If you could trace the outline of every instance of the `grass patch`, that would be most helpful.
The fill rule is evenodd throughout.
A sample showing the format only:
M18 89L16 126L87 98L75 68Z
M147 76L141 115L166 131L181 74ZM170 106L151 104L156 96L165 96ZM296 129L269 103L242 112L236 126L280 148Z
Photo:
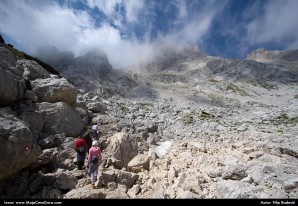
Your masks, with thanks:
M287 114L284 113L282 114L278 117L274 119L267 120L263 120L262 123L263 124L268 125L272 125L277 126L283 124L297 124L298 122L298 117L290 118L289 118Z
M222 97L217 95L211 94L206 94L210 100L211 100L212 104L217 105L224 107L241 107L241 104L239 100L235 99L228 98L226 97Z
M139 107L143 109L150 108L154 107L155 106L151 103L147 102L142 102L144 103L139 103Z
M208 119L212 118L211 119L217 118L215 116L211 114L204 111L202 111L200 117L200 118L204 119L208 118Z
M194 117L191 115L188 115L184 116L182 120L184 124L193 124L194 122Z
M219 82L219 81L212 78L207 80L210 82L215 83Z
M184 116L182 119L183 123L186 124L192 124L196 122L196 119L207 120L211 120L215 122L218 122L219 124L219 120L218 117L215 116L211 114L204 111L200 112L202 113L195 113L193 112Z
M126 107L121 105L120 107L120 111L125 114L129 113L129 109Z
M259 82L260 86L262 86L262 87L267 89L268 90L275 90L279 88L275 85L271 84L270 84L264 81L265 82Z
M239 88L239 87L234 84L230 83L229 82L226 88L226 90L231 90L236 93L238 93L242 96L249 96L249 94L242 89Z

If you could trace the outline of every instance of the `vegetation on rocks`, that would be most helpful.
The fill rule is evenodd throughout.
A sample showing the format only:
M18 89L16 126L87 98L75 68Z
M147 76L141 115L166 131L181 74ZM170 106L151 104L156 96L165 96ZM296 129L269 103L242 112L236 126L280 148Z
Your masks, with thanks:
M24 59L31 60L36 62L40 65L46 70L50 73L54 74L59 75L59 72L53 68L53 67L46 63L42 61L35 57L33 57L25 53L5 44L2 46L4 47L13 53L17 60L18 59Z

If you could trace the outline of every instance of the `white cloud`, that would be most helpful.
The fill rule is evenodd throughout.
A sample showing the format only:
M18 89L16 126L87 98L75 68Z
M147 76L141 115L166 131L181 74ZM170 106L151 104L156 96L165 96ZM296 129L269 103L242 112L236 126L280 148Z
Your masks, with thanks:
M140 12L144 7L144 0L127 0L123 1L125 3L126 11L126 17L129 22L137 22L138 20L138 16Z
M144 22L148 25L143 25L146 29L143 41L138 40L135 36L130 34L129 38L122 38L127 35L122 33L126 29L119 16L118 23L116 16L120 14L115 9L115 5L122 3L125 7L127 20L133 23L138 23L140 15L143 16L154 12L145 7L144 1L134 0L107 0L109 1L89 0L85 1L90 8L98 7L107 15L112 16L119 27L114 27L107 23L101 22L100 26L96 26L94 18L88 13L84 11L72 9L66 6L62 6L51 1L43 4L32 1L5 0L0 5L0 17L2 21L0 25L0 31L15 40L18 45L23 45L24 51L33 54L36 48L47 45L55 46L62 51L72 51L77 55L83 54L90 49L97 48L107 53L110 62L114 68L119 68L150 59L159 52L156 50L164 46L179 46L186 43L195 43L201 39L208 31L218 8L212 8L213 3L208 3L205 11L191 17L187 13L187 6L185 2L181 1L177 1L176 5L179 12L177 21L181 28L172 28L168 34L158 34L158 39L150 42L149 33L152 27L151 22ZM153 3L149 3L151 8Z
M10 1L10 4L0 4L0 11L9 11L1 14L1 18L6 20L0 26L1 31L16 40L16 43L24 45L24 46L28 52L33 52L37 47L45 45L53 45L60 49L67 49L72 47L76 42L78 37L81 33L82 30L89 29L94 26L92 20L87 13L75 11L67 8L63 8L55 4L45 7L41 7L35 8L34 5L30 4L25 1Z
M86 11L76 10L69 7L70 3L63 6L54 1L16 0L1 0L0 7L0 32L14 40L13 45L21 47L24 51L32 54L37 47L48 45L54 46L63 51L72 51L77 55L82 54L91 48L98 48L107 53L110 63L116 68L124 67L151 58L158 53L158 49L171 46L179 47L186 43L200 43L206 47L216 49L216 45L207 45L203 42L210 36L211 26L215 18L220 18L224 13L227 2L213 0L201 2L186 0L173 0L163 9L170 13L174 7L177 11L170 21L163 22L164 25L153 25L159 14L154 9L157 1L133 0L85 0L86 5L92 8L97 8L108 16L110 22L114 22L114 26L110 25L103 16L99 26L96 18ZM298 0L286 0L284 1L269 1L265 4L258 2L253 5L242 15L242 19L233 18L231 22L226 22L222 19L220 31L227 39L225 50L229 52L233 50L243 54L255 45L275 42L287 49L298 49L298 26L297 22L298 16ZM130 29L134 26L144 29L142 40ZM157 40L152 40L150 35L152 31L157 31ZM169 29L164 32L155 30L156 26L160 28L164 26ZM124 13L116 10L117 4L126 9ZM265 13L260 14L260 8L263 4ZM245 26L244 22L249 22Z
M144 4L144 0L87 0L87 4L90 8L94 8L96 7L106 15L111 18L115 18L119 11L115 9L117 5L123 5L125 8L126 15L127 21L132 22L136 22L138 19L139 11L143 10Z
M108 16L113 16L113 15L115 12L115 7L116 5L121 3L124 0L87 0L87 5L92 8L94 8L96 7Z
M174 2L176 3L178 8L179 8L179 13L178 17L179 19L183 19L183 18L187 17L188 13L187 10L187 6L185 1L176 1L178 2Z
M256 18L248 24L247 28L248 34L247 38L250 44L268 43L272 42L279 43L283 45L285 49L294 48L298 49L298 22L297 24L298 14L297 10L298 8L298 0L286 0L284 1L268 1L265 7L264 13L258 18Z
M252 50L258 48L264 48L271 49L276 46L280 49L286 50L291 49L298 49L298 26L297 22L298 16L297 10L298 6L298 1L294 0L286 0L284 1L255 1L244 9L238 16L234 14L240 11L233 11L226 13L224 12L218 16L220 24L218 30L223 37L223 43L227 46L219 48L214 45L204 45L205 49L207 47L217 55L224 56L229 56L227 55L223 55L223 51L227 54L232 54L239 57L243 57Z
M159 37L158 44L149 41L149 37L145 35L145 40L141 42L132 37L123 39L119 30L106 23L101 23L100 27L96 27L93 18L88 13L61 6L56 3L39 4L37 5L32 1L27 1L7 0L5 3L0 5L0 17L4 20L0 27L1 31L14 39L19 44L25 48L26 52L33 53L36 48L47 45L55 46L62 51L73 51L76 55L80 55L92 48L97 48L102 50L107 53L110 63L116 68L124 67L130 64L137 63L150 59L157 54L156 47L163 47L159 44L171 45L175 44L178 45L187 42L194 42L207 32L212 20L212 14L205 17L201 15L197 18L190 21L183 22L184 26L181 30L175 32L175 28L171 33ZM126 19L137 24L139 14L143 12L152 12L144 9L144 1L134 0L122 1L124 0L110 0L106 1L92 0L87 0L87 4L91 8L99 7L106 15L116 16L115 5L122 3L126 9ZM180 2L178 6L180 17L186 17L185 4ZM119 26L122 23L118 22Z
M182 30L182 35L180 36L184 37L193 43L197 41L200 41L203 35L205 35L208 31L211 25L212 20L214 16L214 14L210 13L209 14L203 15L202 15L197 19L191 22L185 26L184 30Z

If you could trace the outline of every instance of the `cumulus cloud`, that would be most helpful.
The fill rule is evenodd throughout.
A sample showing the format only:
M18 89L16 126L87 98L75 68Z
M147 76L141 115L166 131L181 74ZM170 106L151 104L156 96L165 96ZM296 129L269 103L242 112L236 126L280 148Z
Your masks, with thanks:
M298 23L297 25L298 14L297 10L298 6L298 1L294 0L287 0L285 1L268 1L264 6L264 13L260 16L249 23L247 27L247 35L248 41L252 44L264 43L273 42L281 42L285 49L293 49L298 48Z
M27 51L32 52L39 46L48 45L53 45L61 49L68 49L72 50L74 46L78 42L78 38L82 35L82 31L90 30L94 27L94 23L88 14L83 11L76 11L68 8L64 8L57 4L53 3L46 5L39 5L38 7L31 2L35 1L4 1L0 6L0 18L3 20L0 26L0 31L15 39L16 43L24 46Z
M202 12L202 14L190 17L187 13L187 6L186 1L172 1L178 12L177 17L172 25L179 25L179 29L175 28L171 28L166 32L161 32L157 31L156 39L151 39L150 34L152 31L153 24L149 18L158 15L155 11L148 9L154 7L154 1L146 2L142 0L86 0L85 5L91 9L97 9L103 13L100 24L97 24L96 19L90 12L77 9L50 1L43 4L28 0L23 1L11 0L4 0L0 5L0 17L2 20L0 27L1 32L14 39L17 44L22 46L26 52L34 53L38 47L49 45L57 47L60 51L73 51L75 55L82 55L90 49L98 48L107 53L110 63L116 68L124 67L134 63L138 63L147 59L151 59L157 53L155 49L163 47L159 44L170 45L179 45L187 43L194 43L200 39L208 30L212 21L214 14L212 10ZM129 29L134 25L138 28L143 29L143 35L140 39L135 33ZM166 24L170 22L165 21L161 23Z
M298 19L297 7L298 9L298 1L294 0L287 0L285 1L253 1L244 3L235 11L235 1L229 1L227 6L213 19L213 23L215 22L202 42L203 48L207 48L212 53L219 56L244 58L244 57L253 50L257 48L264 48L270 50L275 49L286 50L298 48L298 25L295 20ZM213 40L217 43L212 44Z
M216 48L216 44L205 44L214 30L214 20L223 21L219 18L224 16L227 6L231 1L208 0L204 1L188 0L178 0L164 1L152 0L148 1L142 0L99 0L69 1L1 0L0 9L0 32L12 39L14 46L33 55L37 48L48 45L57 47L60 51L72 51L76 55L82 55L91 49L99 49L105 52L114 68L122 68L132 64L139 63L153 58L165 47L179 47L185 44L193 44L204 45L204 48ZM298 2L294 0L286 1L266 1L262 14L252 12L252 6L249 13L245 12L241 19L248 23L243 26L243 22L236 18L232 23L234 27L227 26L220 26L218 32L225 36L229 35L231 40L237 38L236 42L221 50L230 50L227 48L233 48L245 50L255 45L273 41L281 42L285 48L298 48L297 32L298 26L295 22L298 17L295 10L298 6ZM222 25L227 22L221 22Z

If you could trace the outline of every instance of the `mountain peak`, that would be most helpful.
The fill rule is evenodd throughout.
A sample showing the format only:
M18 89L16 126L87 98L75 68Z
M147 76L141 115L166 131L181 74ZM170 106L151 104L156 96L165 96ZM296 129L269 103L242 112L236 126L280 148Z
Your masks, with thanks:
M265 48L261 48L253 51L249 54L247 55L247 59L249 59L261 62L283 61L290 61L290 62L294 61L298 61L298 49L296 50L286 50L288 51L272 50L272 51L264 49Z

